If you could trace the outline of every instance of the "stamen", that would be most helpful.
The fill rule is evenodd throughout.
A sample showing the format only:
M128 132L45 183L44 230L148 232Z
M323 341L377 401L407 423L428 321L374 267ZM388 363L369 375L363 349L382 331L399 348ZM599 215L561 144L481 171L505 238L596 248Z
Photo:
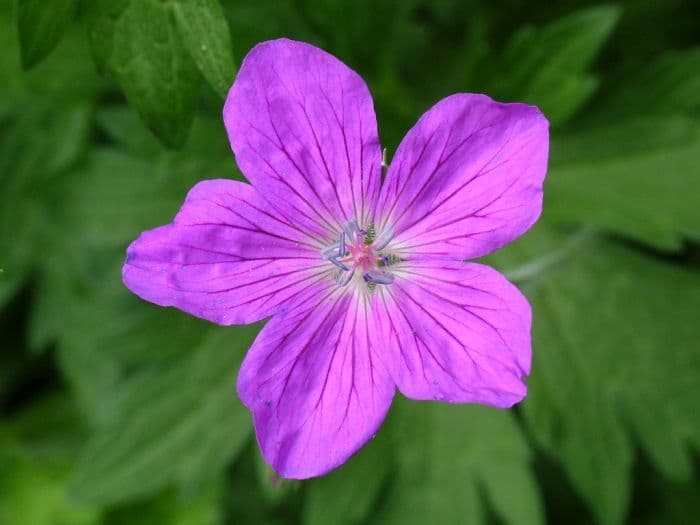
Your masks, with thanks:
M372 245L372 248L377 251L384 249L389 243L392 239L394 234L393 230L391 228L387 228L380 233L375 239Z
M350 268L341 262L337 260L335 256L331 257L330 256L327 260L337 267L346 272L350 270Z
M348 221L344 227L344 230L351 238L354 233L359 231L359 226L356 220L350 220L352 221Z
M328 246L323 248L320 252L322 257L327 260L333 257L336 257L336 255L339 251L339 243L336 242Z
M344 231L351 244L356 244L358 240L358 236L362 234L362 230L360 229L358 224L356 220L351 220L344 226Z
M346 251L345 242L345 232L341 232L340 235L338 245L338 257L342 257L344 256Z
M365 234L365 243L366 245L370 245L373 243L376 236L376 229L374 223L370 223Z
M394 281L394 275L385 269L397 260L392 254L377 253L387 246L393 237L393 230L389 228L383 231L375 239L375 231L374 224L370 224L367 230L361 228L355 219L347 222L339 234L338 241L331 244L320 251L323 258L339 269L335 276L336 283L340 286L345 286L349 284L356 271L362 272L363 278L371 291L376 285L388 285Z
M347 285L353 277L355 270L350 271L343 271L338 273L336 277L336 282L339 286L343 287Z
M382 259L383 264L384 262L384 266L388 266L396 264L402 261L399 257L393 254L386 254Z
M388 272L368 271L363 276L364 280L369 283L374 284L380 284L384 285L391 284L394 280L394 275Z

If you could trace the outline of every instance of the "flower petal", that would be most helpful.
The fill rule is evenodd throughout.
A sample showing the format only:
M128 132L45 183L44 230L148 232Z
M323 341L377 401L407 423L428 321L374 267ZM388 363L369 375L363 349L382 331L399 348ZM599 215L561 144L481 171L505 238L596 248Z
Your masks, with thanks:
M460 260L475 258L489 253L524 233L539 217L542 204L542 186L546 171L548 151L548 122L535 106L498 103L483 95L471 94L457 94L442 100L422 116L402 141L392 161L378 203L378 232L393 228L395 236L387 249L401 256L418 256L427 255Z
M245 359L238 378L238 392L243 403L253 412L257 439L266 461L283 477L303 479L324 474L342 464L376 433L385 416L393 398L395 386L373 347L376 331L369 307L359 295L333 285L324 289L319 287L315 296L310 293L298 303L300 307L275 315L262 330Z
M311 45L286 39L279 39L259 44L245 57L224 107L224 119L233 151L241 170L257 189L278 206L287 208L287 215L296 218L312 231L327 229L335 233L349 220L356 219L363 225L368 221L379 191L381 172L381 156L372 98L362 78L333 56Z
M251 185L230 180L209 180L198 183L189 193L173 224L146 231L129 246L123 272L123 281L130 290L144 299L162 306L173 306L199 317L224 325L251 323L270 316L285 302L327 274L319 250L322 244L273 213Z
M376 288L380 296L378 316L383 347L393 350L393 376L400 391L409 398L481 403L501 407L508 407L521 400L527 392L522 378L530 372L531 346L530 336L531 310L524 296L498 272L486 266L472 263L421 261L401 264L394 272L396 279L391 286Z

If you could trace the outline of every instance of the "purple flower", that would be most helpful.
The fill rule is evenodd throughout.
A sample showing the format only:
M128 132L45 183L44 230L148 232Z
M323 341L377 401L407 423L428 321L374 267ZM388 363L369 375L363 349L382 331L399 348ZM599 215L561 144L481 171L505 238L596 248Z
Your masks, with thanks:
M281 476L295 478L318 476L342 464L377 432L397 389L408 398L510 407L524 398L531 357L531 310L525 297L499 273L487 266L462 261L488 254L524 233L539 217L548 150L548 123L537 108L522 104L503 104L479 94L456 94L443 99L425 113L403 139L384 178L373 100L363 79L334 57L308 44L282 39L258 44L246 57L225 103L224 120L239 167L251 183L210 179L194 186L172 224L144 232L129 248L122 276L127 287L142 298L162 306L171 306L221 325L253 323L271 317L251 347L238 375L238 393L253 414L258 443L266 460Z

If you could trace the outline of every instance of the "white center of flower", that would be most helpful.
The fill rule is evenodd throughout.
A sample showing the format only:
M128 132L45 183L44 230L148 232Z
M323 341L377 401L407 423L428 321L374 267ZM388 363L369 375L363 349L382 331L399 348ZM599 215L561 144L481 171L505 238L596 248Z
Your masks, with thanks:
M347 223L339 236L338 241L321 250L321 256L339 269L335 280L341 287L348 284L357 271L359 273L367 284L389 284L394 281L394 276L386 268L390 261L390 257L381 253L391 240L392 232L388 229L375 238L365 230L361 229L355 220Z

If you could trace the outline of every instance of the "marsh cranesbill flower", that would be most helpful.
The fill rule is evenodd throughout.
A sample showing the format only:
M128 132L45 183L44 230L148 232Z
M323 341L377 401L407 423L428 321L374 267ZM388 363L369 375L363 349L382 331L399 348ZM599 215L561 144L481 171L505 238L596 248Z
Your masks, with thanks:
M282 39L258 44L244 60L226 101L223 118L238 165L251 184L228 180L203 180L191 190L172 224L144 232L128 249L123 280L136 295L162 306L172 306L223 326L268 320L244 359L238 378L239 397L253 413L256 435L264 457L282 477L303 478L321 475L343 463L377 432L397 389L408 398L509 407L526 396L524 378L531 368L530 307L521 293L500 274L487 266L463 261L488 254L524 233L539 217L548 150L548 123L537 108L522 104L503 104L479 94L456 94L443 99L425 113L403 139L384 177L373 101L362 78L330 54L308 44Z

